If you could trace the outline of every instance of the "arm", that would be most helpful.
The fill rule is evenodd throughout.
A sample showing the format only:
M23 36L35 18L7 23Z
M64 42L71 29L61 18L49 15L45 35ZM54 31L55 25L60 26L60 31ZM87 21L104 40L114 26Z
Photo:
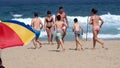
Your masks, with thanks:
M54 25L55 21L54 18L52 16L53 23Z
M73 24L72 30L74 33L75 28Z
M55 29L55 24L54 26L55 22L55 21L53 17L52 16L53 22L52 27L54 31Z
M31 27L35 26L34 25L34 21L32 19L31 23Z
M56 18L58 14L56 14L55 19L55 23L57 20L57 18Z
M67 20L67 15L65 13L65 18L67 25L67 27L69 27L68 18Z
M90 19L89 24L93 24L93 20L91 16Z
M55 21L53 25L55 31L56 28L56 23Z
M103 23L101 23L100 28L101 28L104 22L101 18L100 16L99 20Z
M80 25L80 30L81 28L82 32L81 34L83 35L83 29Z
M44 29L46 29L46 17L44 20Z
M44 28L43 27L43 24L41 20L40 19L41 28L40 29Z

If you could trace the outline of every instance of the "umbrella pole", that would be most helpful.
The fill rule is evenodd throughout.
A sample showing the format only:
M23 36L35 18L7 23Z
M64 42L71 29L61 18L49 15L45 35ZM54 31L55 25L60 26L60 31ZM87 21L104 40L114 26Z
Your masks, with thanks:
M88 39L87 40L88 33L88 25L89 21L89 17L88 15L87 21L87 25L86 36L86 42Z

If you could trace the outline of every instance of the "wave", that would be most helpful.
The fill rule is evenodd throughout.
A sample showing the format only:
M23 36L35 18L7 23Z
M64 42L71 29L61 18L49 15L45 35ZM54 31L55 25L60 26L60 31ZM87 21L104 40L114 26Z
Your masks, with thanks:
M117 28L117 30L120 30L120 28Z
M103 34L99 34L99 37L102 38L120 38L120 31L119 33L120 27L119 29L120 25L120 22L119 24L120 20L120 15L113 15L109 13L108 14L100 15L102 19L103 17L104 22L106 23L103 25L108 27L103 27L102 31L103 29L103 31L107 29L110 30L108 29L112 29L111 31L117 31L118 33L113 35L111 32L109 33L109 31L107 31L108 34L104 34L104 31ZM84 26L85 29L86 27L86 23L87 23L89 18L91 17L89 16L68 16L68 20L70 25L70 30L73 24L73 20L74 18L78 18L79 23ZM30 26L32 18L14 18L11 20L15 20L23 22L26 24L29 24ZM43 37L47 35L45 31L42 31L41 34L40 38L41 37ZM92 38L93 37L92 33L89 33L88 36L88 38ZM44 25L44 17L39 17L41 20ZM83 38L86 38L86 34L85 35L84 33ZM115 30L111 28L111 26L116 29L117 30ZM52 16L55 17L55 15Z
M13 14L12 16L16 18L19 18L23 16L24 15L18 14Z
M118 23L119 25L120 19L120 15L113 15L108 12L107 14L101 15L100 16L104 21L106 23ZM74 18L77 18L80 23L87 23L90 18L90 16L66 16L68 17L68 21L71 23L72 23ZM31 20L33 19L31 18L21 18L19 17L23 15L18 14L14 14L13 16L18 17L20 18L14 18L14 20L18 20L26 23L29 24L30 24ZM39 17L42 21L43 23L44 21L44 17ZM52 16L55 17L55 15ZM29 22L29 23L28 23L28 22Z
M99 34L98 37L104 39L120 39L120 34L115 34L117 35L111 34ZM92 33L88 33L87 37L90 39L94 38L93 37L93 34ZM84 35L81 37L85 39L86 38L86 34L82 34Z
M15 18L11 20L16 20L22 22L26 23L24 24L29 24L30 26L32 18ZM44 18L40 17L39 18L41 19L42 23L44 23Z
M47 34L45 31L41 31L40 37L44 37L48 35Z
M15 12L10 12L11 15L15 18L19 18L23 16L22 14L14 13Z

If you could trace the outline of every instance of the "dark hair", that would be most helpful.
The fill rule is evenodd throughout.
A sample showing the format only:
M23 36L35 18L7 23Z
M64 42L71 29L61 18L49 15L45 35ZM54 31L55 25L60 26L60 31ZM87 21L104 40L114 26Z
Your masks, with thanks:
M0 68L6 68L4 66L0 66Z
M99 11L97 9L93 8L92 8L91 12L94 14L95 14Z
M60 5L59 10L64 8L61 6Z
M51 11L47 11L47 14L51 14Z
M61 16L59 15L56 17L59 22L61 20Z
M36 12L34 12L34 16L37 17L38 17L38 13Z
M74 20L75 23L79 21L78 20L76 17Z

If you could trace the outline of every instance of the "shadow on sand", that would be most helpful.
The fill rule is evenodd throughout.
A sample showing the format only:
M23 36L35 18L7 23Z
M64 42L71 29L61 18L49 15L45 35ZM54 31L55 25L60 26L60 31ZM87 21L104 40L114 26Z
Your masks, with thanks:
M54 52L60 52L60 50L49 50L47 51Z

